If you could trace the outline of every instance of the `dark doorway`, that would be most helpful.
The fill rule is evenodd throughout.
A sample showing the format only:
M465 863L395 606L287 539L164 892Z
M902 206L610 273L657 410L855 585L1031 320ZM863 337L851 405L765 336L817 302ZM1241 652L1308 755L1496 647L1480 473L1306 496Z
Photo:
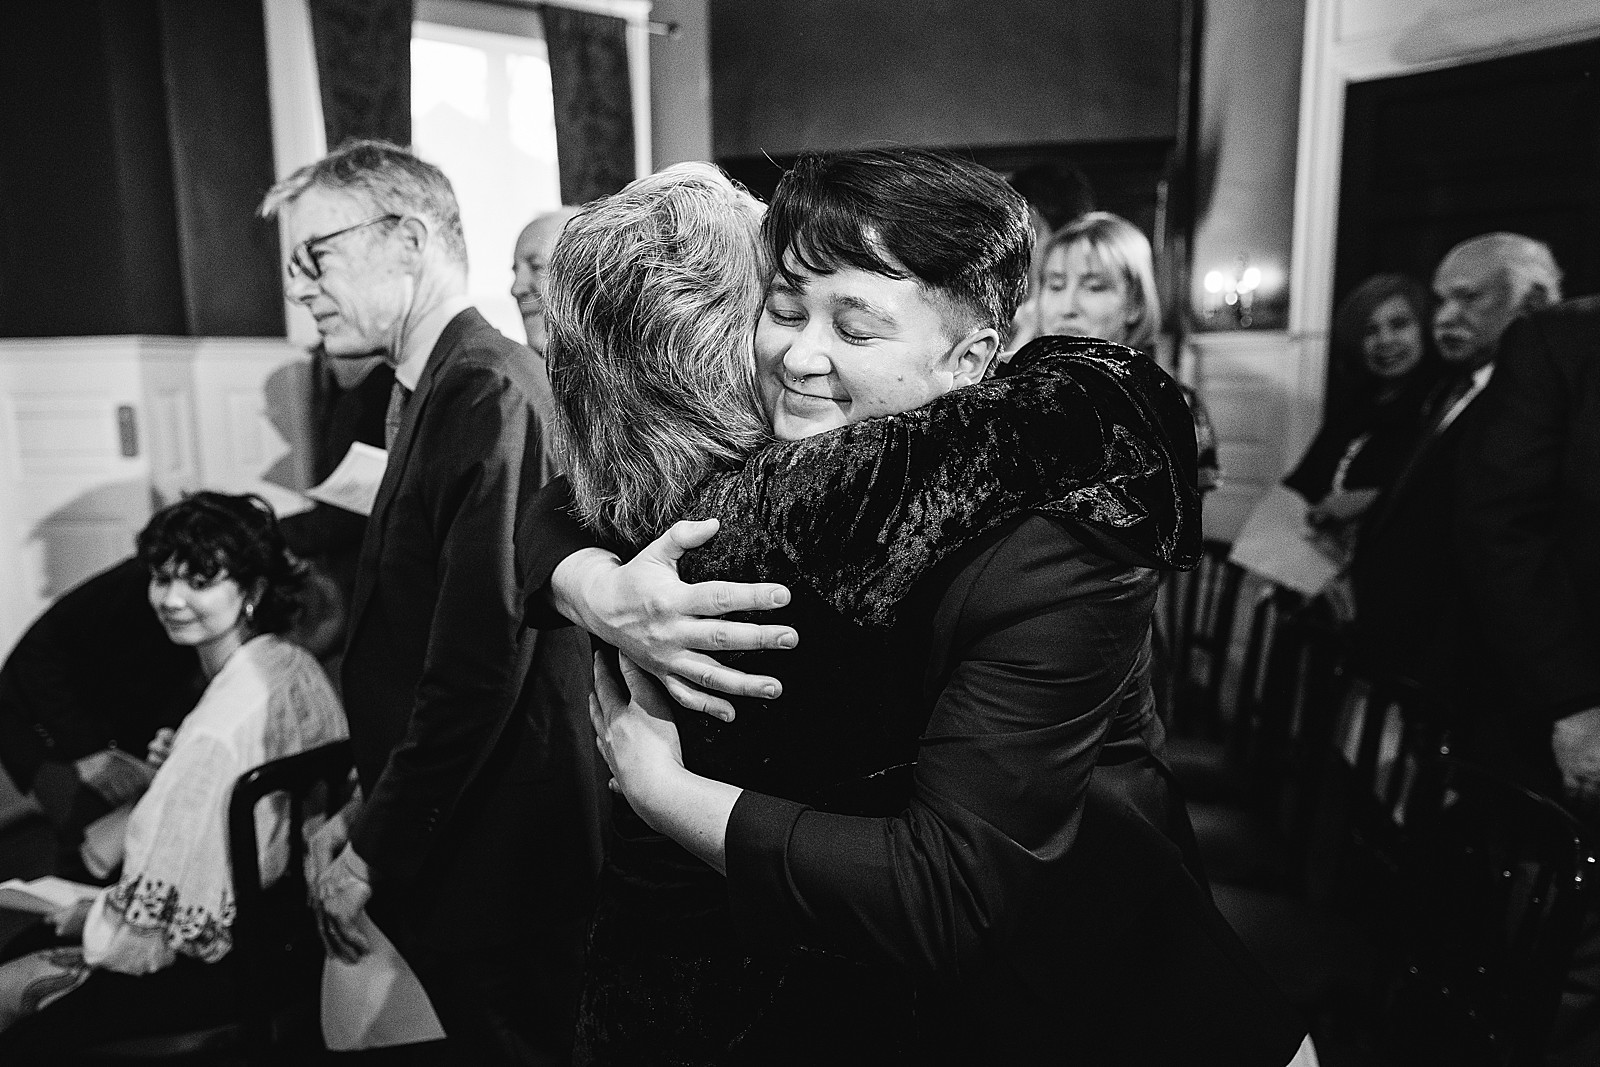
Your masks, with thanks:
M1455 242L1498 229L1523 233L1548 243L1565 273L1564 293L1576 296L1600 291L1600 39L1433 72L1354 84L1347 91L1334 295L1339 300L1373 272L1398 271L1428 282L1437 263Z

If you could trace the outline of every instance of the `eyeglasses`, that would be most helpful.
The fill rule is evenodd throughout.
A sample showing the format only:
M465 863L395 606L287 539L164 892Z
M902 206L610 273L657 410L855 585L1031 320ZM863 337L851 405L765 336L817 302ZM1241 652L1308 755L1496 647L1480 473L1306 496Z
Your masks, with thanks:
M294 248L286 265L286 275L290 280L302 276L313 281L320 280L322 270L316 247L343 235L375 224L401 220L406 216L392 212L375 216L333 232L309 238Z

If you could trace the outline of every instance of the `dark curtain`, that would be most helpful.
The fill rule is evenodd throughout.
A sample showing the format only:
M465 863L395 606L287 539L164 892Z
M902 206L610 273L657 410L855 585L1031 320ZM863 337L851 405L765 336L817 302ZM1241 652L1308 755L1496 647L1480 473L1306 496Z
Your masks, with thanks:
M562 199L567 204L581 204L618 190L634 178L633 118L624 22L614 18L546 5L541 11L550 60Z
M52 0L48 3L0 2L0 257L0 336L149 334L179 336L276 336L284 330L276 233L253 214L273 175L264 29L260 0Z
M310 8L327 141L330 150L353 138L377 138L408 146L411 139L411 90L410 47L415 0L311 0Z

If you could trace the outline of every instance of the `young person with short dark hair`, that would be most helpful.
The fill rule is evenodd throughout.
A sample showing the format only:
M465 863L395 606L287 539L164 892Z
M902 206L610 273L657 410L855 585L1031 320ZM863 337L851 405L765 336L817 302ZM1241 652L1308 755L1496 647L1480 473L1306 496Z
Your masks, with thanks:
M1187 817L1155 752L1161 740L1149 684L1148 634L1158 569L1191 564L1199 542L1192 431L1177 387L1147 359L1091 341L1048 338L1018 355L1004 377L989 377L1001 334L1022 295L1032 239L1021 200L983 168L913 149L807 156L781 184L761 231L775 273L765 291L736 277L741 260L685 254L709 243L685 231L722 228L754 238L754 213L726 183L697 206L680 185L715 186L721 175L659 174L590 207L570 223L552 261L550 365L558 407L582 416L561 426L575 469L603 465L616 438L640 423L737 421L750 377L778 440L734 469L707 460L686 514L718 518L722 532L680 562L689 580L786 584L794 599L782 615L803 637L795 651L727 657L727 667L785 674L783 695L739 701L731 722L671 711L643 673L600 668L593 720L623 798L591 940L579 1045L587 1063L774 1063L1173 1062L1184 1057L1280 1067L1305 1034L1212 906L1198 875ZM657 610L635 581L711 531L682 525L623 567L599 548L565 557L552 575L554 602L629 654L674 663L642 637ZM641 421L627 407L631 389L593 390L598 371L642 385L658 381L677 398ZM578 506L595 530L616 531L620 494L593 496L578 481ZM638 293L665 287L703 296L634 320ZM708 315L723 324L715 361L681 336ZM722 633L770 649L788 632L773 626ZM650 486L662 479L631 464L617 479Z

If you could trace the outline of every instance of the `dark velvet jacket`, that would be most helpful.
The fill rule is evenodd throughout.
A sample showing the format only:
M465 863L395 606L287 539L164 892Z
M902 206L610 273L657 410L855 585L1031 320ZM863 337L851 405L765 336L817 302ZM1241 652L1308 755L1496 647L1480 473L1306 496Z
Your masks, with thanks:
M869 914L809 925L780 914L795 902L762 898L756 875L736 917L740 821L768 825L763 799L855 820L869 837L878 821L906 817L931 713L958 660L941 604L999 555L1030 560L1011 578L1031 584L998 601L1022 614L1039 591L1085 625L1081 645L1092 650L1092 678L1058 681L1058 717L1082 728L1063 758L1061 793L1081 792L1096 761L1149 761L1160 731L1149 699L1147 637L1157 569L1190 565L1199 548L1193 429L1180 391L1152 362L1115 345L1045 337L1020 353L1004 374L918 409L764 449L741 469L711 478L689 515L720 518L720 535L681 564L686 580L783 581L795 595L787 609L762 618L796 626L802 642L793 652L730 654L732 666L785 678L785 695L775 702L741 701L731 725L693 714L678 718L688 768L746 789L730 831L727 881L620 806L592 938L580 1039L580 1062L737 1064L931 1061L947 1005L974 1002L948 978L977 966L991 937L958 937L953 959L907 947L895 936L833 936L844 927L878 924ZM1049 848L1066 851L1079 830L1086 798L1075 794L1060 805ZM982 891L1007 904L1035 888L998 871L978 873ZM1164 856L1193 884L1184 849L1169 842ZM1174 814L1166 797L1150 821L1164 824ZM984 1044L984 1055L1029 1055ZM1061 649L1044 648L1045 667L1062 658Z

